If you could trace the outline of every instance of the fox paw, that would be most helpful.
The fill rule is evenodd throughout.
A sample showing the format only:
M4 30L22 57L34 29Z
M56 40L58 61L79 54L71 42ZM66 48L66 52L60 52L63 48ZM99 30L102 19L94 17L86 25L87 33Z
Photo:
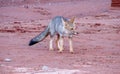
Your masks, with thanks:
M64 52L60 50L57 52L61 53Z
M73 52L75 51L70 51L71 54L75 53Z
M54 49L49 49L50 51L54 51Z

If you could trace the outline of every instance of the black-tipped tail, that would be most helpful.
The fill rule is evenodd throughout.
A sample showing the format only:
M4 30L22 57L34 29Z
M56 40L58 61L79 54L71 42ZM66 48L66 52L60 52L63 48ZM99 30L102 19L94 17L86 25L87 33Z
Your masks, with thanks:
M31 46L43 40L45 39L43 38L46 38L49 34L49 27L47 27L44 31L32 39L30 40L29 45L30 46Z
M32 39L29 43L29 46L31 46L39 42L40 41L36 41Z

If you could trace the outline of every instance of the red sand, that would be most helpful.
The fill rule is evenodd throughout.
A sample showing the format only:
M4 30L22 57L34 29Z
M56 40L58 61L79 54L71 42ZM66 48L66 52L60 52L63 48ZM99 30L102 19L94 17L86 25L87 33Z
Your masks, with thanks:
M16 6L2 7L0 9L0 74L120 74L120 14L120 10L111 10L109 6L109 0L107 1L101 0L93 2L94 0L93 1L89 0L82 1L76 0L72 2L67 2L63 0L61 1L63 2L48 2L40 4L26 4L18 6L17 4ZM39 34L47 25L52 17L57 16L55 15L60 15L71 18L72 16L76 16L75 22L77 26L77 30L79 34L73 37L73 45L75 53L73 54L69 53L69 47L68 42L66 37L65 39L64 48L64 52L59 54L57 49L55 45L54 44L55 51L49 51L48 49L48 45L49 37L48 37L42 42L30 47L28 45L30 39Z

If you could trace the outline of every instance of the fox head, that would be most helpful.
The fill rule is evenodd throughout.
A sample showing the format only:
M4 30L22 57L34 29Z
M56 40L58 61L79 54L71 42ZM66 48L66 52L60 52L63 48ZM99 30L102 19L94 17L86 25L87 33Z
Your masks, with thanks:
M69 20L63 20L64 25L66 30L70 32L69 33L73 35L77 34L79 33L75 32L76 26L74 22L75 18L74 16L73 18L72 18Z

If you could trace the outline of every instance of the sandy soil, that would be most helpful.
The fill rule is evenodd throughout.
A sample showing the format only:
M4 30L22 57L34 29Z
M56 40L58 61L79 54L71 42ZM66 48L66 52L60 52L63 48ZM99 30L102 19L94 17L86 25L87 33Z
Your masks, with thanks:
M0 74L120 74L120 12L119 8L114 10L115 9L110 9L109 5L107 6L105 5L109 3L109 0L107 1L102 0L102 1L94 3L89 0L82 1L76 0L73 2L67 2L62 0L62 2L52 2L54 3L49 2L44 4L26 4L18 6L1 7L0 10ZM71 18L72 16L76 16L75 22L77 27L77 32L78 30L79 34L74 36L73 38L73 42L74 54L69 53L69 47L68 43L67 38L65 38L64 47L64 52L59 54L55 44L54 42L54 45L55 51L49 51L48 49L48 45L49 37L48 37L43 41L33 46L29 47L28 44L31 38L32 38L42 32L49 22L52 17L56 16L57 15L62 15L66 17ZM101 7L101 3L106 6ZM93 9L92 11L89 7L90 7L95 9ZM93 8L94 6L98 7L99 8ZM69 13L70 10L75 10L70 12ZM60 11L62 10L67 10L65 11ZM84 9L83 7L84 4ZM58 8L60 9L55 9Z

